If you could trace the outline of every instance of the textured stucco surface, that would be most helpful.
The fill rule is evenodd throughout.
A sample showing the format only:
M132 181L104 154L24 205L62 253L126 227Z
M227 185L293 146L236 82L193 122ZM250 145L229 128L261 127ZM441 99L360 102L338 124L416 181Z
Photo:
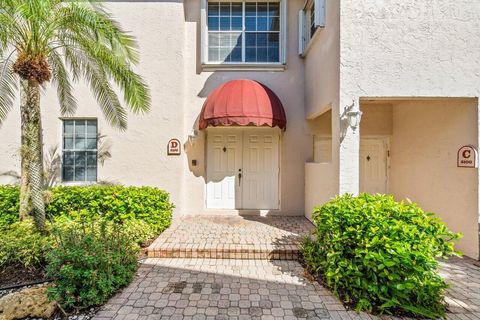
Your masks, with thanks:
M461 1L437 0L422 1L372 0L345 0L341 2L340 65L340 109L363 97L478 97L480 92L478 82L480 75L480 34L476 30L480 30L480 3L465 0ZM353 138L348 132L340 147L340 191L354 192L358 190L355 173L358 169L358 163L349 161L358 151L358 138Z
M459 1L439 0L416 1L380 0L343 0L340 6L340 109L365 97L373 98L394 97L480 97L480 32L480 2L464 0ZM462 213L452 207L463 205L456 198L449 201L425 186L417 193L430 199L428 204L436 202L435 209L448 215L447 224L456 227L456 221L463 221L474 226L467 234L474 233L478 220L478 179L470 178L466 186L470 191L465 196L469 204ZM358 162L352 160L358 155L358 138L348 133L340 146L340 165L340 192L358 192ZM463 125L458 125L459 135L468 138L468 143L478 143L478 120L473 126L471 122L471 114L469 119L465 118ZM478 236L472 235L468 248L464 244L469 240L463 240L460 249L468 251L469 255L478 258ZM438 182L448 189L448 185L459 185L462 181L458 175L446 175ZM417 115L422 116L419 107L413 106L408 120L415 124ZM432 165L436 168L451 164L451 159L439 158L439 163ZM459 145L453 144L448 146L449 152L455 152ZM423 125L427 125L432 118L424 117ZM418 157L425 157L423 149L419 148ZM478 99L474 108L478 113ZM478 175L478 168L470 174ZM394 162L390 170L394 170Z
M114 182L131 185L149 185L161 187L169 192L176 207L176 214L208 213L205 207L205 169L204 136L201 131L193 146L188 143L188 137L194 127L204 100L208 94L220 84L231 79L247 78L260 81L277 93L284 105L288 119L287 130L282 134L281 145L280 210L266 213L292 215L304 215L304 163L311 153L304 117L303 62L297 54L298 29L297 24L298 11L304 3L300 0L290 0L288 4L288 40L287 69L283 72L201 72L200 61L200 2L192 0L180 1L112 1L107 3L107 7L124 28L138 39L141 61L137 69L150 86L152 98L152 110L146 115L129 115L128 131L120 132L109 127L87 88L81 83L75 85L79 106L75 117L98 117L100 132L107 136L106 140L111 146L112 158L106 161L104 166L99 166L98 175L99 180ZM19 172L19 107L13 110L0 130L0 172L12 170ZM45 151L55 145L61 146L61 124L55 92L48 86L46 94L42 99ZM185 146L181 156L166 156L167 142L172 138L178 138ZM0 177L0 184L13 181L6 177ZM197 160L197 166L191 166L191 160Z
M478 176L477 169L457 167L457 150L464 145L478 145L476 130L477 122L477 110L476 101L459 101L445 100L443 101L414 101L395 104L393 108L393 135L391 141L390 174L390 186L389 191L399 200L407 198L417 203L427 211L436 213L453 231L463 233L463 238L458 241L458 249L471 257L478 257L478 205L477 201L478 191Z
M361 136L387 134L391 124L378 122L385 114L373 115L373 110L368 111L361 129L354 131L346 124L345 112L369 100L397 101L402 99L413 101L419 98L480 97L480 1L452 0L327 0L327 27L316 34L305 57L298 57L298 12L305 3L301 0L288 0L288 28L287 69L281 72L263 72L232 71L202 72L200 62L200 2L195 0L175 1L112 1L107 4L124 28L138 38L142 60L137 70L151 86L152 110L149 114L129 116L129 129L125 132L116 131L106 124L88 89L81 82L75 86L80 108L75 117L96 117L99 121L99 129L111 146L112 158L99 167L99 179L132 185L151 185L163 188L170 192L178 214L215 213L237 213L237 211L219 212L205 209L205 137L202 131L192 145L187 140L195 125L205 97L220 84L231 79L247 78L260 81L277 93L285 106L288 123L281 140L280 210L271 214L301 215L338 193L357 193L359 186L359 140ZM19 110L15 108L0 129L0 172L19 169ZM310 121L331 109L332 159L330 165L304 164L312 159L312 136L324 129L312 128ZM61 146L61 123L55 93L48 87L42 100L45 150L55 145ZM478 221L478 170L471 170L477 179L467 178L468 190L477 190L465 194L467 205L462 213L454 213L452 208L459 200L444 205L436 212L449 212L446 221L456 229L456 220L475 225ZM479 122L471 123L473 117L471 113L463 125L458 125L459 136L478 144ZM185 148L181 156L167 157L166 146L169 138L179 138ZM425 188L415 191L429 208L434 193ZM467 245L470 253L476 255L470 246L479 245L472 229L467 232L476 243ZM410 116L414 124L419 105L412 104ZM471 99L473 112L478 115L478 99ZM462 182L461 178L451 175L447 181ZM0 183L12 182L9 178L0 176ZM439 161L451 163L451 158L439 158ZM407 194L406 189L399 190L400 195ZM197 166L191 165L191 160L197 160ZM457 144L449 146L449 150L457 148ZM395 135L395 121L392 125Z
M338 180L337 193L357 193L359 185L359 140L361 136L388 135L391 127L395 136L395 125L379 121L386 115L384 108L381 114L373 115L373 110L368 110L360 131L355 132L347 126L345 112L351 108L358 109L360 102L402 100L421 100L428 97L437 98L462 97L476 98L480 96L480 12L480 2L467 0L453 1L447 0L407 1L391 0L344 0L339 2L339 24L337 34L339 45L338 58L338 97L333 89L330 95L322 93L322 97L330 97L319 106L308 104L320 91L319 84L306 82L306 118L313 118L322 112L323 105L330 105L332 109L332 164L333 176ZM427 187L398 191L401 196L414 191L422 201L429 208L436 209L453 229L457 229L461 223L471 226L466 233L471 235L462 240L460 247L474 257L478 258L478 236L474 236L478 220L478 169L473 169L467 181L450 173L439 179L445 191L449 184L457 186L461 183L467 183L464 199L468 204L461 212L452 209L455 205L464 206L451 197L448 204L444 192L440 196ZM468 119L464 118L465 123L458 126L455 135L470 143L477 143L479 131L478 116L478 99L472 99L474 106ZM306 66L317 58L310 54L328 48L329 43L321 40L327 38L326 29L323 36L316 39L306 58ZM310 170L305 184L312 187L316 181L327 179L331 172L324 170ZM327 192L322 189L307 188L305 197L307 209L311 204L311 199L327 199ZM419 106L415 105L405 121L415 123ZM332 64L323 66L320 59L318 71L331 76ZM439 157L440 163L432 165L436 169L451 164L451 159ZM457 144L438 147L456 151ZM429 124L430 118L423 116L419 109L424 124ZM418 157L426 157L420 147ZM336 76L329 79L336 84ZM307 80L309 71L314 69L306 68ZM434 201L438 201L434 207L429 207ZM404 167L401 174L409 173ZM319 189L323 195L315 194ZM327 18L327 28L331 25Z
M339 192L339 160L340 134L339 101L340 79L340 1L332 0L326 0L326 24L325 28L317 30L304 57L305 71L305 114L312 139L314 135L332 136L332 162L327 164L305 163L305 210L307 218L311 216L312 208L326 202L333 196ZM329 112L330 125L325 123L325 112Z
M288 2L288 14L287 69L282 72L241 72L228 72L222 71L197 73L199 66L199 58L194 49L198 44L200 9L200 2L195 0L185 0L186 22L185 59L185 116L184 131L188 133L194 126L204 100L209 93L222 83L234 79L245 78L257 80L265 84L275 92L281 100L285 109L287 118L287 129L282 135L280 142L280 211L266 213L292 215L304 215L304 162L310 157L312 152L308 137L308 133L304 119L304 68L302 60L297 54L298 32L297 24L298 13L304 2L297 0ZM189 159L198 159L200 164L196 167L189 167L192 171L184 175L184 195L189 199L184 201L186 206L185 212L192 213L200 213L204 212L205 157L204 138L197 140L188 155ZM237 211L209 210L210 213L234 213ZM250 211L243 213L256 214L259 212Z

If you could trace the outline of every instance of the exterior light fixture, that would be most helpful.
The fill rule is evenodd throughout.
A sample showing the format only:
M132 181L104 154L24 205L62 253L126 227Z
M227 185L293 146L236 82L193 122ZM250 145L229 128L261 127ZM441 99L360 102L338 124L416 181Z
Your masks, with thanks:
M354 111L348 111L346 114L349 126L351 127L353 131L357 131L355 130L359 127L362 116L362 111L358 110Z

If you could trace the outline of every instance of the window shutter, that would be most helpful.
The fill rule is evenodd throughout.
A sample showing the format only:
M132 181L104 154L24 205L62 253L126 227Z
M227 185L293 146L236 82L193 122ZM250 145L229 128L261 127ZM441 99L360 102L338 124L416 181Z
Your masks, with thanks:
M201 62L202 64L206 64L208 59L207 60L208 52L208 38L207 17L207 0L202 0L200 1L201 11L200 21L201 25Z
M324 28L325 26L326 14L325 5L325 1L327 0L314 0L315 2L314 1L315 7L314 5L315 10L314 15L315 19L314 23L316 28L317 27Z
M300 10L299 13L299 20L298 30L299 34L298 35L298 54L301 55L304 53L305 47L305 23L306 19L305 12L304 10Z

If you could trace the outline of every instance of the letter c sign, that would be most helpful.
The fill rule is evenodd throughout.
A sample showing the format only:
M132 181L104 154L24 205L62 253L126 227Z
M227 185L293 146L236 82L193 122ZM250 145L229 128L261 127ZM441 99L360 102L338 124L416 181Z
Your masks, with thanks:
M175 138L174 138L170 140L169 141L167 147L167 155L180 155L181 153L181 145L179 140Z
M458 150L457 157L457 166L463 168L478 168L478 154L477 149L473 146L471 145L467 145L462 147Z

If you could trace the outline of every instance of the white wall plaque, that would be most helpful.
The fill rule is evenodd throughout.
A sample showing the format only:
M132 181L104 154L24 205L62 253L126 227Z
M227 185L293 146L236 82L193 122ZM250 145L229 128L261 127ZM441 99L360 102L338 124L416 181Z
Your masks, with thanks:
M174 138L175 139L171 139L168 143L167 150L167 155L180 155L181 151L181 145L179 140Z

